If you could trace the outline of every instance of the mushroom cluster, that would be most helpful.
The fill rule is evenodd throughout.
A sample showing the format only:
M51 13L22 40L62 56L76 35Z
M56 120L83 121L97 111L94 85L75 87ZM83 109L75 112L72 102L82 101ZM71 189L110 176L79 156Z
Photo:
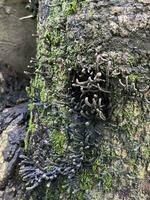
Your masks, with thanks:
M128 98L135 98L139 96L143 97L146 103L148 104L150 103L149 96L150 88L149 69L145 68L143 72L143 76L139 76L140 72L136 69L116 69L112 67L104 69L104 67L96 69L91 67L87 68L84 67L80 69L69 68L69 76L68 80L69 80L68 92L69 100L71 107L70 112L74 111L79 113L83 117L88 120L93 119L99 119L105 121L110 117L113 107L115 107L116 102L113 101L114 96L120 93L122 97L126 96Z
M104 120L108 117L108 113L107 113L109 105L109 100L110 92L108 89L108 85L106 75L103 71L96 71L95 69L89 68L84 68L77 72L73 69L70 70L69 74L71 82L70 86L68 90L68 93L70 97L70 103L73 110L79 112L81 116L82 116L87 119L90 119L94 117Z
M76 171L81 167L81 163L83 159L83 157L80 153L79 155L71 154L73 155L68 155L67 159L65 158L59 158L52 164L51 162L51 166L50 169L43 168L36 166L35 162L30 158L24 155L20 155L21 160L22 160L20 164L21 165L20 170L20 174L25 184L25 187L27 191L32 191L42 183L45 181L47 182L47 186L49 186L52 181L56 179L61 175L66 177L69 181L74 178Z
M120 86L124 88L124 90L130 92L140 94L143 96L145 103L150 104L150 84L149 71L147 70L143 75L143 76L138 77L138 74L137 77L135 80L130 80L130 76L131 76L133 75L129 74L124 77L124 80L118 79Z

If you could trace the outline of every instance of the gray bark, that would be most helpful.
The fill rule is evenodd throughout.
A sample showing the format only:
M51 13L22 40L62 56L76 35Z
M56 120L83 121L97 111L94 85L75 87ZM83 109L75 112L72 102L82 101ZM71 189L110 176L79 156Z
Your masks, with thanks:
M132 92L137 90L141 90L146 87L149 87L148 84L140 85L138 89L134 87L134 74L137 74L141 77L143 73L145 80L149 74L150 42L149 43L150 35L150 5L149 0L128 0L116 1L112 0L108 1L104 0L87 0L87 4L80 10L79 8L73 15L68 16L65 24L66 31L62 30L61 34L67 33L66 39L69 51L60 59L62 59L63 67L68 67L68 63L72 66L76 66L88 68L89 66L94 69L103 67L106 71L114 74L119 71L120 77L124 74L132 75L129 80L130 84L119 84L118 80L115 89L118 90L118 95L114 102L110 102L114 105L115 109L112 114L112 121L119 121L119 125L120 127L124 125L132 128L128 131L134 135L129 142L132 148L132 138L135 143L137 139L141 146L147 141L142 142L139 140L140 136L143 137L141 127L137 131L135 127L142 121L136 118L142 113L140 105L139 105L130 99L122 106L122 91ZM113 167L117 169L117 172L124 170L125 174L122 174L121 181L118 185L117 191L120 196L115 198L111 192L104 197L99 189L99 185L97 185L93 181L92 189L88 189L85 191L85 195L90 195L91 200L105 200L123 198L132 199L131 195L135 198L144 200L148 198L141 193L141 188L136 188L133 193L132 188L124 187L122 185L129 171L133 172L133 167L131 163L125 163L121 166L117 164L120 160L119 156L123 157L125 156L128 162L128 146L123 145L129 141L123 141L118 139L118 143L111 138L112 132L110 135L109 131L101 130L107 142L111 141L111 146L110 153L112 149L118 156L113 163ZM50 30L53 31L49 25L56 26L48 21L48 17L51 17L51 9L48 5L51 3L52 7L59 6L60 1L54 0L52 1L40 0L39 21L39 42L43 43L38 50L39 62L42 66L41 69L41 73L51 66L45 64L45 58L49 59L49 53L42 41L46 32ZM36 143L36 139L30 142L30 147L33 152L33 162L37 163L37 161L41 162L39 152L44 155L43 145L44 143L43 138L45 133L43 130L40 142ZM51 89L57 85L54 95L53 93L54 102L48 102L49 105L58 101L57 97L58 91L63 91L64 85L62 84L56 85L59 83L61 74L53 74L53 85L51 85ZM146 117L144 130L148 136L150 129L149 116ZM62 194L57 193L57 199L67 199L66 196L68 195L66 191L62 190ZM71 50L75 46L75 42L80 45L80 50L73 54ZM139 94L140 98L143 94L143 99L149 99L149 89L147 93ZM105 148L110 146L106 143L102 144L103 148L98 150L100 155ZM41 159L51 159L51 153ZM40 199L41 198L48 195L42 191ZM61 123L58 117L54 115L56 122ZM48 89L47 87L44 94L50 96L51 92L47 94ZM40 83L39 86L39 91L44 90L44 84L43 89ZM149 183L146 179L146 187L149 188ZM37 110L36 117L40 115L40 111ZM6 195L2 197L5 200L9 199ZM60 47L54 44L54 50ZM144 101L145 105L149 110L149 105ZM48 54L48 56L43 57L43 52ZM139 163L140 168L145 167L146 163L145 162L141 167ZM54 196L50 190L49 197ZM132 149L133 154L137 153L135 149ZM35 199L39 198L35 191ZM133 112L132 107L136 107L134 114ZM39 120L36 125L40 127ZM44 160L40 165L45 165ZM127 117L129 112L131 119ZM44 122L48 119L46 115ZM41 76L38 81L41 83ZM127 126L134 122L132 126ZM115 149L115 144L119 150ZM60 22L62 18L61 19L58 12ZM63 60L64 56L68 58ZM142 157L143 161L147 159ZM148 166L147 168L148 172L150 170ZM135 117L138 121L134 121ZM51 126L47 128L51 130ZM150 191L146 191L147 195ZM45 200L49 200L47 196ZM119 152L121 148L123 151ZM118 77L116 74L116 80Z

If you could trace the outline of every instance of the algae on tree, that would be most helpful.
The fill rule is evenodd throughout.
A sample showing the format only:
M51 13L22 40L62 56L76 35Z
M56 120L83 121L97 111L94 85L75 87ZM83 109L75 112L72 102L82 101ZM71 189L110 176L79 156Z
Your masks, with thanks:
M150 184L148 179L144 180L144 174L148 174L150 169L149 163L150 155L149 147L150 143L150 105L150 46L149 42L150 32L150 21L149 17L150 11L150 4L146 1L101 1L94 0L80 1L56 1L58 0L46 1L43 0L39 2L38 25L38 39L37 66L35 72L35 76L31 81L31 86L27 89L31 100L30 104L32 116L26 142L27 146L25 154L21 156L22 158L20 172L26 188L33 195L33 199L87 199L134 199L138 200L147 199L150 191L146 190L145 183Z

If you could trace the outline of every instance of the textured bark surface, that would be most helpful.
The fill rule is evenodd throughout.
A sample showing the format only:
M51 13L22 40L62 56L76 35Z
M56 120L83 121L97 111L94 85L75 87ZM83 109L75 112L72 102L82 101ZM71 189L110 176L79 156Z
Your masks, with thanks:
M108 1L104 0L90 0L84 1L82 5L74 1L69 2L56 0L41 0L39 3L38 26L38 42L37 63L38 67L35 78L32 79L31 85L28 89L31 101L29 106L31 115L28 127L27 144L26 151L21 161L20 174L27 190L32 192L24 193L25 199L54 200L66 199L85 200L113 200L124 199L149 200L149 167L149 151L148 147L150 143L150 105L149 107L150 97L149 83L150 77L150 3L148 0L112 0ZM103 75L98 83L102 81L106 82L109 86L103 89L110 91L101 91L106 84L102 84L101 90L95 94L91 93L84 96L84 88L88 88L90 84L94 82L96 75ZM97 108L97 96L101 99L104 109L94 112L97 118L91 119L92 115L89 114L91 107ZM86 110L82 110L85 106L83 103L86 103ZM147 172L145 179L143 174ZM34 102L38 102L37 106ZM67 92L69 88L70 93Z
M23 145L24 138L26 129L27 111L27 103L25 103L13 107L11 108L4 109L0 114L0 200L11 200L18 199L18 193L19 195L21 191L21 185L19 181L17 170L18 166L18 161L21 148Z
M32 119L29 130L37 135L29 137L29 151L22 163L23 178L26 183L27 190L36 190L33 198L50 199L76 199L80 200L85 199L99 200L120 199L129 199L144 200L148 199L149 191L143 192L141 187L145 171L149 171L149 153L148 146L150 142L149 102L150 94L149 86L150 68L150 2L146 0L124 0L120 1L90 0L85 1L81 4L75 1L70 2L66 1L61 2L56 0L49 1L41 0L39 4L38 33L39 37L38 42L38 66L36 78L32 80L31 87L29 91L30 96L35 102L35 99L41 102L41 107L37 108L31 109ZM89 92L85 97L84 91L93 83L92 91L98 88L94 83L96 75L102 75L102 81L107 82L108 88L103 83L99 93L94 94ZM65 95L69 99L67 89L71 91L71 99L69 109L62 100ZM97 95L102 101L104 109L96 111L95 107L97 106ZM99 119L94 121L90 120L92 115L89 114L91 107L95 109L94 112L96 116L99 114ZM34 171L27 178L26 174L29 173L26 163L33 161L30 170ZM40 187L41 181L48 184L40 190L34 188ZM59 179L59 175L65 177L63 182ZM104 87L110 91L101 91ZM146 180L147 187L149 187L149 181ZM67 88L65 83L68 82Z

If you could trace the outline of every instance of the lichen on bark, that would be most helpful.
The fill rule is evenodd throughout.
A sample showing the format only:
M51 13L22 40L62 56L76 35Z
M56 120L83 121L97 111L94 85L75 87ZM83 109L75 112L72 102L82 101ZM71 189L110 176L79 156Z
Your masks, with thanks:
M150 3L135 0L127 1L93 1L91 0L79 2L75 0L60 2L56 0L44 2L44 0L39 3L38 46L36 76L31 80L31 85L28 91L31 98L31 108L32 118L30 125L34 124L34 131L30 131L30 127L26 143L27 143L26 155L22 157L22 165L20 171L22 177L26 184L26 189L33 191L36 200L40 190L41 195L40 198L47 199L108 199L122 198L135 199L146 199L148 194L143 193L142 181L144 178L144 173L148 173L149 169L149 158L150 154L148 146L150 142L149 131L150 124L149 120L150 70L150 48L148 39L150 35L149 29L150 25L149 17L150 11ZM35 105L35 101L39 103Z

